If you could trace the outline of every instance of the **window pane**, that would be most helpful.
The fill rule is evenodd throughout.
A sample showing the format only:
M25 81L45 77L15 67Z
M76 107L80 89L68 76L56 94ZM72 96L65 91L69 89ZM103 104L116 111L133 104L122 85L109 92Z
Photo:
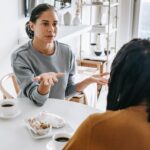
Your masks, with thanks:
M150 38L150 0L141 0L141 7L140 18L139 33L139 37L144 38Z

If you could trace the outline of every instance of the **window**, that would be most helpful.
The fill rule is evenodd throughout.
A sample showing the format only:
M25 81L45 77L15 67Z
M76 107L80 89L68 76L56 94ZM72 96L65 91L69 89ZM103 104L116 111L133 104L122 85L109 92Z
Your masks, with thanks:
M139 37L144 38L150 38L150 0L141 0L141 4L140 15L139 32Z

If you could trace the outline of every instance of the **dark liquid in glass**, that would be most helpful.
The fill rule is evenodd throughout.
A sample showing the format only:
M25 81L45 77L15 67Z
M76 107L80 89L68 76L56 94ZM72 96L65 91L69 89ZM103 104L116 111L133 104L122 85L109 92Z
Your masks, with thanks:
M61 142L65 142L69 140L69 138L65 137L58 137L60 138L56 138L55 140Z

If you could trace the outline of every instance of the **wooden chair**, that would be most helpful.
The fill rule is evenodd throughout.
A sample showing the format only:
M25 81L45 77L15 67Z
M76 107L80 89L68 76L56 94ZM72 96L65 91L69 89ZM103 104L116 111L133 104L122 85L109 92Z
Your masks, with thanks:
M87 105L87 102L85 94L82 92L81 93L77 95L67 99L66 100L80 103Z
M106 60L98 60L100 61L92 60L85 60L81 59L83 60L77 60L77 64L80 66L83 66L97 68L98 69L100 74L106 71L103 70L105 70L105 66Z
M15 95L18 95L20 89L18 84L17 83L16 78L14 74L15 73L10 73L4 76L0 79L0 89L3 95L3 98L6 99L15 98L12 93L15 92ZM10 93L7 87L9 86L11 90L11 91Z

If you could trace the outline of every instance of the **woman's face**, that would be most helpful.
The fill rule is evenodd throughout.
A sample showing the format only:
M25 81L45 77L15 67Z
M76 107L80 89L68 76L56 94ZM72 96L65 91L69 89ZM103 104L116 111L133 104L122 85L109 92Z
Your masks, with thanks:
M55 36L56 38L58 27L58 17L56 13L56 12L48 10L44 12L43 12L39 18L37 19L35 23L31 22L30 23L30 27L32 31L33 29L34 33L34 38L33 40L41 41L45 43L45 44L52 43L53 43Z

